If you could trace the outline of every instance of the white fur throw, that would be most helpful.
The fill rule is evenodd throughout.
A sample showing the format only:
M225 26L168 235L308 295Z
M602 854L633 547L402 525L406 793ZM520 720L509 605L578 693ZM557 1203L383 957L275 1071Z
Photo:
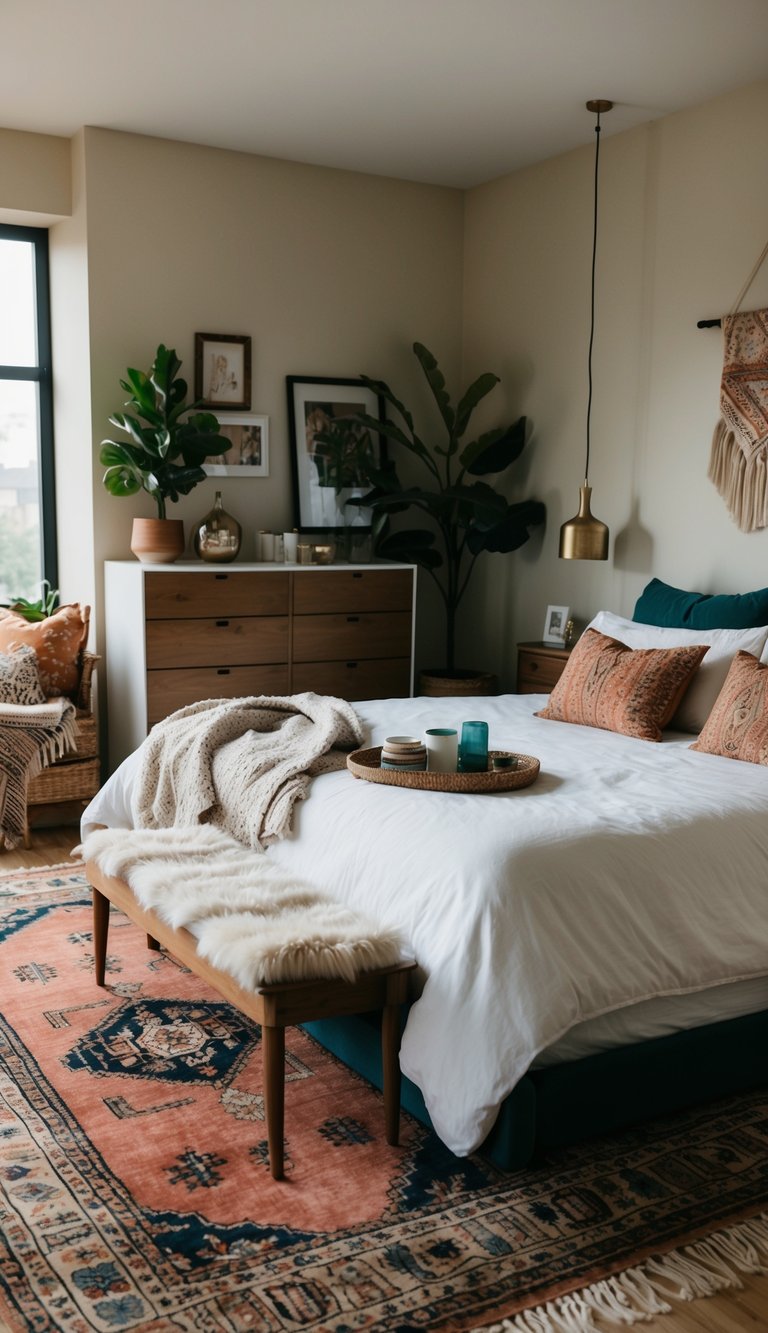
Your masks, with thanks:
M404 955L400 936L305 884L298 883L266 857L258 856L211 826L154 830L101 830L91 833L78 851L105 874L126 881L141 906L152 911L171 927L193 928L200 956L250 990L271 983L316 979L354 980L359 973L395 964Z
M138 827L161 828L212 823L255 851L288 833L294 802L305 797L312 775L345 765L346 752L362 743L362 727L351 705L337 698L307 692L285 697L264 696L202 701L176 711L154 727L139 749L140 762L134 814Z

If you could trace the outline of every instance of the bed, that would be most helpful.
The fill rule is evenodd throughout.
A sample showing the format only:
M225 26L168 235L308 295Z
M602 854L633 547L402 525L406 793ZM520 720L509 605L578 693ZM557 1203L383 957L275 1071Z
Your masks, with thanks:
M417 990L405 1021L401 1050L404 1106L432 1125L451 1151L462 1156L482 1147L500 1166L521 1166L539 1149L768 1080L768 768L691 750L692 734L668 731L659 745L607 731L537 718L547 696L505 696L479 699L402 699L356 703L368 744L474 718L487 720L492 747L536 755L542 766L537 782L522 790L482 796L382 787L338 770L315 778L308 800L296 805L292 835L268 848L267 858L403 932L419 964ZM84 812L83 833L98 825L131 827L137 756L129 757ZM310 1026L320 1041L376 1081L376 1044L363 1017Z

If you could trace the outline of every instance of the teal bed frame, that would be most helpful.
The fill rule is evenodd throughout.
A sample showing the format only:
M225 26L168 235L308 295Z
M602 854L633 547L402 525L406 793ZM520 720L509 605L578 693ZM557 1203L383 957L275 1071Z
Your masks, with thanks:
M479 1150L502 1170L518 1170L546 1150L622 1129L655 1117L768 1084L768 1010L684 1031L528 1072L504 1101L495 1125ZM382 1085L378 1014L305 1023L306 1030L327 1049L380 1089ZM420 1090L405 1076L402 1081L401 1106L421 1123L432 1126Z

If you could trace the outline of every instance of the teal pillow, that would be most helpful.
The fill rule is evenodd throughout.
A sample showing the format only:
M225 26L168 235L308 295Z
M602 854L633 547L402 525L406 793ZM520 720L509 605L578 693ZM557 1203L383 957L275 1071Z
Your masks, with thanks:
M672 587L654 578L646 587L637 602L633 614L635 622L670 628L687 628L695 630L716 629L744 629L768 625L768 587L750 593L730 595L717 595L689 592Z

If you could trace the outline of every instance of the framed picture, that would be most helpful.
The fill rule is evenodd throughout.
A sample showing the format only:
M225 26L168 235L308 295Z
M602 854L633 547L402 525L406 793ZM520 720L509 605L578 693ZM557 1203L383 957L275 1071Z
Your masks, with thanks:
M231 448L224 454L216 456L215 461L204 465L204 470L208 476L238 476L265 477L269 475L269 449L268 432L269 419L266 415L232 415L219 422L220 434L231 440Z
M565 646L565 638L566 626L569 619L569 608L562 606L553 606L549 605L547 611L543 635L543 642L561 647Z
M287 386L294 501L294 525L304 532L344 530L347 501L369 489L368 476L370 466L379 467L385 455L382 438L378 433L355 420L363 414L384 421L384 401L358 379L298 376L287 376ZM363 511L364 525L370 527L371 515Z
M248 411L251 405L251 338L247 336L195 333L195 374L194 397L203 408L215 410Z

